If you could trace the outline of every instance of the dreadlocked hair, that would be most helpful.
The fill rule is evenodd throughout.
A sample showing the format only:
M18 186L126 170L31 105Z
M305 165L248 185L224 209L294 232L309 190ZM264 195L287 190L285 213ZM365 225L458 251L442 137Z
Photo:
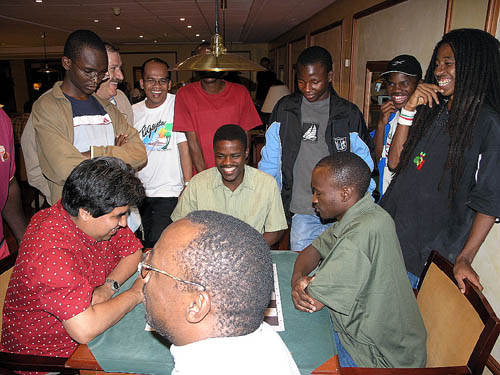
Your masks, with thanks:
M443 175L447 170L451 170L451 183L448 194L449 201L453 200L457 192L463 169L464 153L473 144L473 133L482 103L490 105L495 111L500 112L500 42L488 33L477 29L458 29L447 33L435 48L425 78L426 83L437 84L434 72L438 49L445 43L449 44L454 53L456 74L453 98L446 127L450 137L450 145ZM401 156L400 162L395 171L393 182L397 180L399 175L410 163L417 144L425 135L439 114L447 104L447 100L438 92L440 105L435 105L431 108L426 105L419 106L413 125L411 128Z

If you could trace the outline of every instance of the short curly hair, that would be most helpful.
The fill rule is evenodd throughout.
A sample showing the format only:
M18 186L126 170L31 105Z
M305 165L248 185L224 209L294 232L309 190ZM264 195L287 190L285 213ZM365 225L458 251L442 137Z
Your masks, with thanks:
M186 216L189 221L202 227L195 238L179 254L180 262L179 267L183 270L184 278L197 282L205 286L206 290L210 295L216 309L217 323L214 334L218 337L228 337L246 335L256 330L263 321L265 311L269 303L273 286L273 275L271 254L269 246L261 234L252 227L244 222L231 216L212 211L194 211ZM179 287L186 287L179 283Z

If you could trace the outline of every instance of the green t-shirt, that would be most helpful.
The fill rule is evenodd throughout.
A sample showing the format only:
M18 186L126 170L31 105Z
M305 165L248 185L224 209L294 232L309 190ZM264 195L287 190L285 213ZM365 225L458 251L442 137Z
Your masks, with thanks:
M335 223L311 244L320 254L323 260L312 283L307 287L310 295L329 307L334 327L343 345L359 367L424 367L426 363L426 330L407 276L399 243L392 218L366 194L363 198L350 208L339 222Z

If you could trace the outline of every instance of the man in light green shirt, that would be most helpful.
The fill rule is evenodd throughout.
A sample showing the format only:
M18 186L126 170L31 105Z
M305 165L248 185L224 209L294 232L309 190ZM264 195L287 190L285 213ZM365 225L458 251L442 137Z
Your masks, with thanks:
M346 367L424 367L426 363L426 330L408 279L394 223L390 215L372 201L371 197L366 193L370 180L370 170L360 157L347 151L322 159L315 167L312 174L313 202L317 213L324 219L336 218L337 222L317 238L297 258L292 277L292 296L296 309L307 312L315 312L327 306L330 312L335 331L338 336L338 348L340 365ZM320 264L314 276L308 275Z
M233 216L247 223L263 234L265 240L271 245L280 239L287 225L280 193L274 178L267 174L244 164L249 154L246 133L240 126L228 124L219 128L214 136L215 167L201 172L192 178L189 184L183 192L175 209L171 216L172 221L176 221L184 217L190 212L198 210L212 210Z

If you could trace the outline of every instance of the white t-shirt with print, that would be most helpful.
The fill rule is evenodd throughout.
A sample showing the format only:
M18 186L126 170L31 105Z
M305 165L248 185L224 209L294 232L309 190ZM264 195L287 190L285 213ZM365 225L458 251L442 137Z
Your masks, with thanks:
M147 165L141 170L137 174L144 185L147 197L178 197L182 190L184 185L179 153L178 144L187 141L184 133L180 132L172 132L174 111L175 95L168 94L164 103L158 107L151 109L146 107L146 99L132 106L134 114L134 125L145 145L147 154Z

